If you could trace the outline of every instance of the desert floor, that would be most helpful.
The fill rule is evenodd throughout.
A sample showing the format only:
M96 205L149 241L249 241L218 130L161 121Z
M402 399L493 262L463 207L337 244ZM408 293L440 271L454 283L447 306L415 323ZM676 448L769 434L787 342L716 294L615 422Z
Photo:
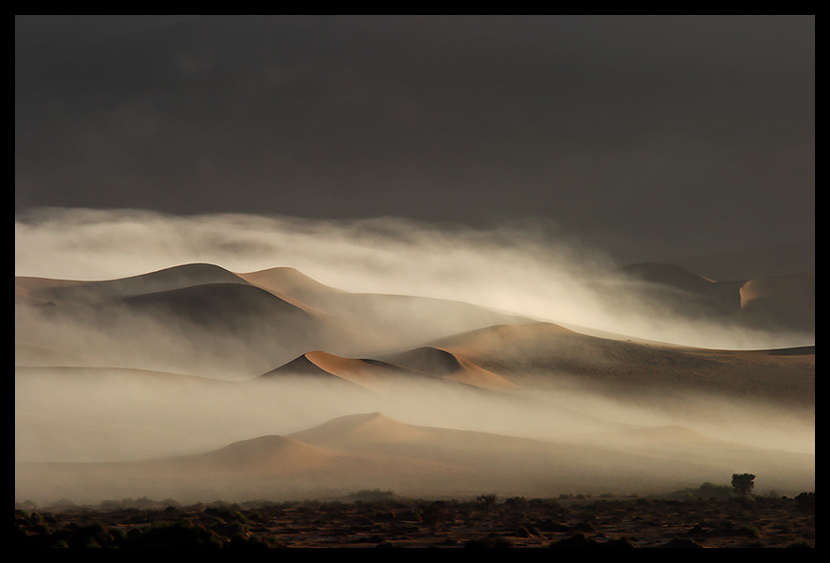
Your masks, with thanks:
M663 548L815 547L815 499L762 497L718 499L594 498L526 499L522 497L498 499L488 507L482 500L422 500L380 495L369 500L321 501L173 506L147 500L113 503L95 508L68 507L36 510L17 507L15 513L16 547L201 547L366 548L449 548L500 547L523 548L584 547Z

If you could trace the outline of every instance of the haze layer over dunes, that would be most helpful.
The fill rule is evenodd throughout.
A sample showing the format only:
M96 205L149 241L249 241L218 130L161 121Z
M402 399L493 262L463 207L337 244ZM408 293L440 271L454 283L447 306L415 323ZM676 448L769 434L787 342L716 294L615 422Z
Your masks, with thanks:
M593 326L505 310L503 299L495 307L443 297L346 290L319 282L290 266L235 272L213 263L186 263L133 276L96 280L20 276L15 278L15 498L46 503L63 497L82 502L145 496L195 501L305 498L347 494L363 488L389 488L401 494L448 496L484 494L544 496L566 493L657 493L727 481L733 472L756 473L756 487L785 493L814 489L815 392L814 273L775 279L715 282L671 265L638 265L585 279L585 291L607 296L607 311L634 303L695 328L765 326L767 336L784 327L806 337L802 345L769 349L714 349L655 342Z

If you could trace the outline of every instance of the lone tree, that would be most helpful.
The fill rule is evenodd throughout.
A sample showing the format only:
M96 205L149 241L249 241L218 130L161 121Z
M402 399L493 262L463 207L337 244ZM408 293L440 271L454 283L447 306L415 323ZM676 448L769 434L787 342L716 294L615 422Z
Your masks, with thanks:
M739 474L732 474L732 479L731 484L736 494L741 497L748 497L754 488L754 483L755 475L747 473Z

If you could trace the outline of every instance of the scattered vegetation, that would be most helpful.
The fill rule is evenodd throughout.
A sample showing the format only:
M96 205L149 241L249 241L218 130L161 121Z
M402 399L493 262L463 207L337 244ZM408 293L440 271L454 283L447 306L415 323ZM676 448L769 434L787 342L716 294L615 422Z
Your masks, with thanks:
M741 474L732 474L732 487L734 488L736 495L743 498L747 497L751 494L754 487L754 483L755 475L747 473Z
M643 548L658 547L815 547L815 492L804 492L795 497L739 495L737 490L724 498L722 487L706 483L691 493L676 497L563 496L555 499L498 498L490 493L470 500L401 498L389 491L363 491L342 499L281 502L216 503L181 506L171 500L155 502L148 499L108 501L97 507L80 507L66 501L59 507L16 506L15 512L15 539L18 547L118 548L129 547L176 547L253 548L341 546L389 547L452 547L475 548L538 547Z

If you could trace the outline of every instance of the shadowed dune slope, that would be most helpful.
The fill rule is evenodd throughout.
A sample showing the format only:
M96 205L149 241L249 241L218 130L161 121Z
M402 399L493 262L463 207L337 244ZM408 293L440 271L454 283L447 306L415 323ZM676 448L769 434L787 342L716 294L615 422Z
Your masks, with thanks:
M30 356L37 350L61 350L64 356L100 358L107 365L194 372L205 369L255 374L299 356L307 350L327 348L346 351L360 343L359 337L322 317L311 314L258 287L243 283L205 283L157 292L105 298L93 301L79 300L62 300L60 305L27 311L26 305L15 313L22 318L16 325L16 336ZM36 363L36 359L28 357L27 364Z
M326 349L338 354L352 354L366 349L379 350L388 347L387 340L353 323L307 307L290 297L284 299L265 282L277 280L279 289L325 287L288 267L253 274L266 288L253 284L221 267L210 264L185 264L139 276L101 281L50 280L43 278L15 278L16 334L21 363L28 365L58 365L64 358L76 365L88 357L91 365L107 365L188 371L189 361L194 372L214 364L220 370L260 373L313 349ZM169 366L162 365L162 359L172 362Z
M402 367L381 360L348 358L321 351L311 351L287 363L256 378L260 380L277 380L281 378L301 376L328 379L332 378L374 391L389 391L394 389L396 382L414 382L435 379L427 374Z
M348 358L321 351L309 352L281 366L262 375L258 379L275 379L293 376L316 377L335 377L375 391L395 389L396 383L409 383L422 382L456 384L494 391L509 391L515 389L515 385L503 377L483 369L466 360L458 358L447 352L434 348L426 347L410 352L381 359L364 359Z
M425 346L385 358L390 363L435 376L487 389L507 391L516 388L515 384L501 376L478 366L468 360L457 356L445 350L429 346Z
M501 325L457 335L431 344L466 359L515 383L524 385L541 384L547 379L564 378L595 390L636 395L668 392L675 394L687 391L746 399L754 397L790 405L815 406L815 348L801 348L796 354L785 351L739 351L686 348L607 339L581 334L550 323L537 323L526 325Z
M323 284L290 267L280 267L249 273L237 274L243 279L310 311L314 311L334 319L361 332L371 344L379 343L377 350L410 348L426 341L464 331L500 323L527 322L523 317L489 310L485 308L457 301L404 295L357 293L342 290Z
M141 275L111 280L95 281L49 280L41 278L16 278L16 284L28 289L29 295L35 298L56 301L88 301L155 293L207 284L247 284L247 282L235 274L217 265L201 263L191 263L172 267Z
M252 284L272 292L288 300L293 300L312 307L316 307L323 303L326 296L342 294L347 292L323 284L309 277L292 267L277 267L253 272L236 274L241 278Z
M310 325L314 319L303 310L259 288L245 284L214 283L125 297L103 303L104 307L126 308L130 313L153 316L165 321L181 321L224 330L244 330L255 327L291 323L294 330L307 330L306 325Z
M102 362L115 362L113 355L99 353L109 347L126 351L114 357L137 359L147 349L161 345L162 356L174 356L174 341L185 339L181 346L206 357L228 353L227 341L239 341L250 347L245 352L257 367L243 369L261 372L289 361L310 350L322 350L342 356L372 356L417 346L428 340L517 318L460 302L408 296L357 294L326 286L287 266L237 275L213 264L185 264L138 276L104 281L57 280L15 277L16 316L43 315L31 321L53 323L48 332L21 322L19 336L21 360L30 365L74 357L99 357ZM36 350L52 351L52 360L35 358ZM129 366L158 369L164 367L147 361ZM227 358L217 358L225 370L233 367ZM184 358L175 360L171 369L182 370ZM75 328L91 332L88 338L82 338Z
M450 375L464 368L457 357L447 351L432 347L422 347L386 358L392 363L441 377Z

